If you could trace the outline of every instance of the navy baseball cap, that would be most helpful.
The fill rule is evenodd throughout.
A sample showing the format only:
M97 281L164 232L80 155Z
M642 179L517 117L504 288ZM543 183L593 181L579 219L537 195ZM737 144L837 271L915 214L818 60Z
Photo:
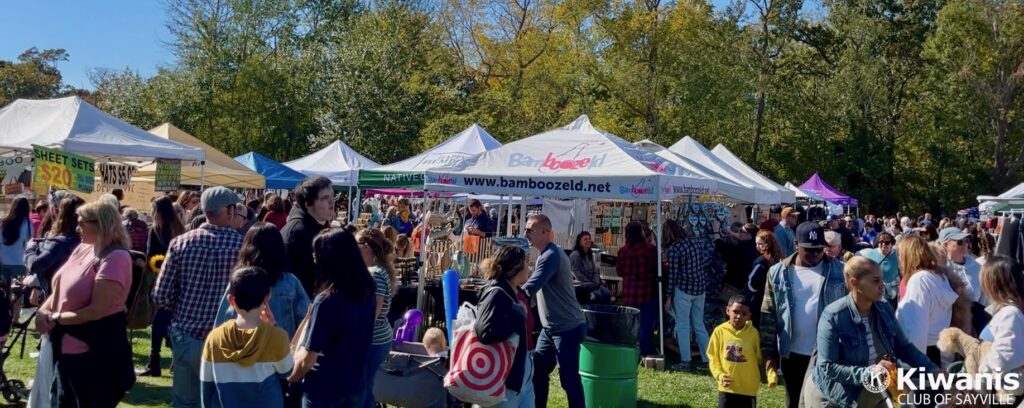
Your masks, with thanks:
M799 247L806 248L824 248L826 245L824 230L821 226L816 223L808 221L800 224L797 228L796 233L797 243Z

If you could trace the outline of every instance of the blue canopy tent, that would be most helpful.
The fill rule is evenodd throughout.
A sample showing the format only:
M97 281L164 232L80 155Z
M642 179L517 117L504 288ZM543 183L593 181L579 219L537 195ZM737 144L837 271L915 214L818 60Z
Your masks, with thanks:
M306 176L280 163L258 153L254 152L250 152L234 158L234 160L265 177L267 189L291 189L297 186Z

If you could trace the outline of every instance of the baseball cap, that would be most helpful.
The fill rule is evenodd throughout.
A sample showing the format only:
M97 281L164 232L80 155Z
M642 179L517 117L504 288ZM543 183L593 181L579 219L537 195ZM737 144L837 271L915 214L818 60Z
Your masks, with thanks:
M938 241L941 243L945 243L948 241L958 241L968 237L968 234L955 227L948 227L940 231Z
M798 212L794 207L790 207L788 206L784 208L783 208L781 213L782 217L783 218L787 217L791 215L795 216L800 214L799 210Z
M808 221L800 224L797 228L796 233L798 246L804 248L824 248L826 245L824 230L821 226L813 222Z
M208 213L218 211L232 205L240 203L240 200L237 194L225 187L217 186L208 189L203 192L200 199L201 207L205 213Z

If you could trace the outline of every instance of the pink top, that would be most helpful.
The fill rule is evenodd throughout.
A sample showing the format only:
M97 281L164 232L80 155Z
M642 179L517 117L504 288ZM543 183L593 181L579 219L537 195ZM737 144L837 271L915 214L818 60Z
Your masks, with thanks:
M118 298L111 308L100 317L105 317L125 310L124 306L131 284L131 257L127 250L116 250L110 253L100 262L93 250L93 246L83 243L76 248L67 261L55 274L52 284L56 303L54 308L55 312L74 311L82 309L91 303L95 281L100 279L109 280L119 283L123 290L118 294ZM61 350L66 354L80 354L88 351L88 346L83 342L71 336L64 336Z

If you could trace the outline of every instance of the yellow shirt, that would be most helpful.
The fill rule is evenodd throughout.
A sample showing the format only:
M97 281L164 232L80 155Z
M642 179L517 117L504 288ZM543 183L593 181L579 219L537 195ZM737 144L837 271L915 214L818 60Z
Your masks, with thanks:
M716 381L720 392L731 393L756 397L760 383L760 369L762 358L760 347L758 330L748 321L743 329L737 331L728 321L716 327L710 339L707 351L710 371ZM728 387L724 387L721 380L722 376L728 374L732 379L732 384Z

